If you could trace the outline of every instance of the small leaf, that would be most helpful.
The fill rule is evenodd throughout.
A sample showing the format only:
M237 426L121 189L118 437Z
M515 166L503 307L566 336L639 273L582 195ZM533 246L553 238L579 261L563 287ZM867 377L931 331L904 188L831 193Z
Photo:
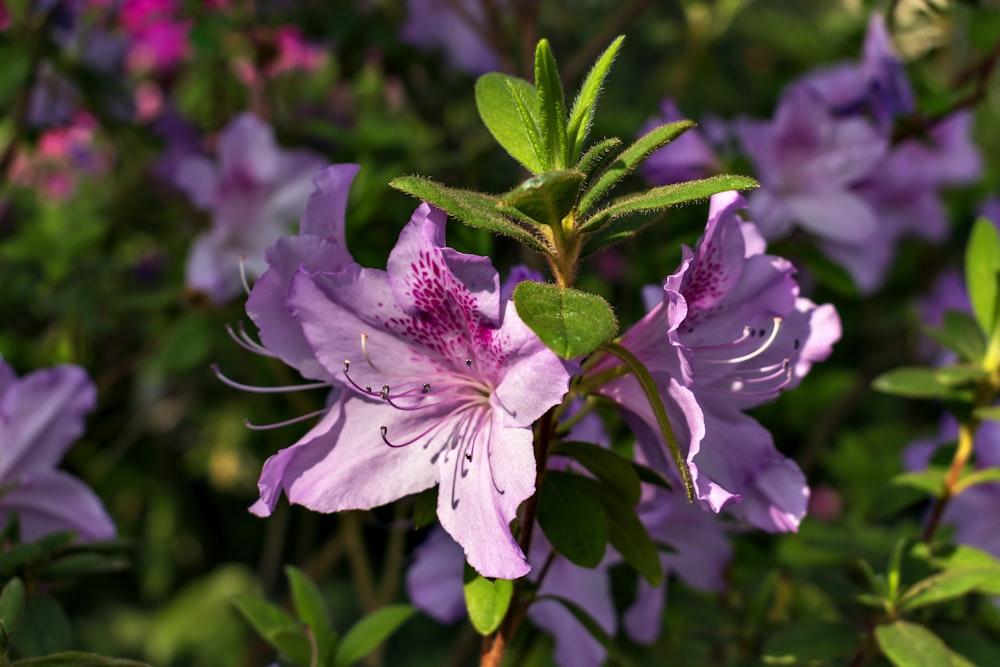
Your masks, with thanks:
M946 469L938 466L933 466L925 470L902 473L895 476L890 480L890 484L894 486L903 486L917 489L925 492L937 497L943 493Z
M653 152L667 144L695 125L692 121L684 120L658 127L637 140L622 152L614 162L610 164L586 190L578 206L578 211L581 216Z
M312 652L309 640L301 624L284 610L251 594L244 593L232 596L231 601L254 628L267 642L296 662L302 664L309 664Z
M998 296L998 278L1000 278L1000 233L990 221L981 217L975 222L968 244L965 259L966 284L975 317L987 339L993 338L997 318L996 307Z
M614 640L597 622L593 617L577 604L565 598L554 595L539 595L534 601L551 600L556 601L565 607L593 638L597 640L607 652L609 658L616 664L627 664L624 655Z
M372 612L360 620L345 633L337 647L335 667L346 667L362 659L382 643L406 621L416 613L416 608L405 604L395 604L386 606Z
M95 553L84 552L66 556L41 566L38 570L38 575L40 579L48 581L121 571L126 569L131 565L129 560L119 556L108 556Z
M7 582L0 594L0 644L0 656L6 655L12 637L16 631L25 607L25 590L23 582L20 578L15 577Z
M46 594L36 594L27 599L24 612L14 642L16 652L23 657L44 656L69 649L73 643L73 632L69 620L61 606L54 598Z
M497 142L513 157L530 171L537 174L546 170L543 160L544 151L539 128L536 88L526 81L498 73L488 73L478 79L475 86L475 98L480 117Z
M763 648L763 663L770 665L806 665L819 660L829 660L846 656L853 652L859 641L859 632L849 624L815 619L808 619L786 625L768 639Z
M576 166L577 170L583 173L589 178L593 171L603 164L622 143L620 139L616 137L607 138L593 145L580 159Z
M499 205L501 210L514 208L538 223L551 226L560 224L564 216L571 211L577 200L584 177L581 172L574 171L552 171L543 173L528 179L500 200Z
M600 486L599 491L601 503L607 516L608 540L617 552L642 576L654 587L663 583L664 575L659 550L651 538L646 528L637 515L635 508L626 503L619 495L615 494L606 486Z
M989 373L981 367L964 364L957 364L942 367L935 369L935 376L942 383L951 386L960 386L973 384L988 377Z
M318 656L318 664L323 665L327 664L334 647L331 616L323 595L314 582L307 577L301 570L292 566L286 566L285 571L290 587L296 613L300 621L310 628L315 639Z
M491 196L471 191L451 188L420 177L398 177L389 183L390 186L436 206L469 226L482 229L512 238L539 252L547 252L542 240L497 209L499 201ZM526 225L535 225L534 221L525 219Z
M991 483L1000 481L1000 468L995 467L977 470L960 478L953 489L953 494L957 495L967 489L976 485L984 483Z
M594 232L612 221L625 216L642 213L652 213L706 199L717 193L735 190L744 190L758 187L759 183L751 177L732 175L720 175L712 177L653 188L615 200L605 208L595 214L580 227L582 232Z
M538 521L546 537L556 551L578 566L591 568L596 567L604 557L608 540L609 526L599 495L600 486L595 480L568 472L553 470L545 473L539 493L537 515Z
M941 380L934 369L922 367L901 367L879 375L872 383L872 387L876 390L900 396L915 398L944 398L959 400L972 401L972 392L953 388Z
M608 303L598 295L569 288L562 288L556 285L531 281L523 281L515 288L513 296L517 313L529 328L536 333L544 344L565 359L570 359L588 354L617 334L618 327L616 318Z
M950 310L943 315L943 324L940 329L928 328L926 332L943 346L957 353L964 361L977 364L983 360L986 348L986 343L983 333L974 317L966 312Z
M126 659L113 658L89 653L71 651L39 657L20 660L10 663L11 667L153 667L147 663Z
M634 505L639 501L641 493L640 480L636 470L632 466L632 461L607 448L594 444L583 442L562 442L552 451L552 455L561 455L572 459L580 463L593 475L616 491L630 505Z
M949 569L922 580L909 588L899 600L897 605L903 612L954 599L974 591L980 591L984 585L992 590L1000 579L1000 570L993 568L976 568L972 569Z
M547 40L542 38L537 45L535 56L535 85L537 94L541 143L547 152L541 156L544 165L549 169L564 169L572 163L568 155L566 119L564 93L555 60Z
M484 636L492 633L499 627L506 615L509 608L513 592L513 581L504 579L488 580L477 573L470 567L466 566L463 589L469 618L477 632Z
M937 636L923 626L902 620L880 625L875 629L877 643L887 658L897 667L973 667L967 660L951 651Z
M415 530L431 525L437 518L438 487L435 486L420 493L415 497L412 521Z
M913 554L918 557L928 559L936 566L945 569L980 569L989 568L1000 569L1000 561L992 555L984 551L965 545L958 545L949 543L941 544L936 544L930 547L924 543L919 543L913 546Z
M1000 421L1000 405L995 405L991 406L984 406L975 408L973 412L974 416L983 420Z
M584 81L570 111L567 131L570 154L569 165L576 161L581 152L593 121L598 100L606 78L625 37L620 35L610 44L596 61Z

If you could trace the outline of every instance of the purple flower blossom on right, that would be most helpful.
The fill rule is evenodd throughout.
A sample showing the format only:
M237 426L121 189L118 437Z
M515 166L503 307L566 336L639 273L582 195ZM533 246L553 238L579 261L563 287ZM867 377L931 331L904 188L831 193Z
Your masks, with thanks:
M839 318L832 305L817 305L799 295L790 261L764 253L765 244L756 228L736 215L746 204L738 194L731 192L713 196L706 232L693 250L685 246L681 266L661 287L646 290L651 311L624 334L620 343L646 366L656 382L672 428L691 471L696 496L705 507L717 513L724 508L759 528L770 531L795 531L806 510L809 492L804 475L795 463L778 452L769 432L741 410L758 406L799 383L814 362L826 359L842 332ZM654 466L674 475L674 468L647 399L634 377L626 376L600 388L600 392L620 404L639 439L643 455ZM615 365L603 360L591 371L597 374Z

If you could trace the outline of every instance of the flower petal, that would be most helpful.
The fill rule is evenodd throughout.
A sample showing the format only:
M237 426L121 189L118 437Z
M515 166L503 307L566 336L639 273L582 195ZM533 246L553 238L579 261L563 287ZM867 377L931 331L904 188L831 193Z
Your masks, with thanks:
M345 239L345 229L346 209L350 188L360 166L356 164L334 164L323 169L313 179L315 190L308 200L300 227L300 234L304 236L316 236L334 244L344 245L344 253L348 256Z
M100 500L92 490L78 479L64 472L55 470L39 470L22 475L19 485L0 499L0 513L15 513L19 515L22 540L30 542L50 533L65 530L75 531L80 539L85 541L112 538L115 534L115 527Z

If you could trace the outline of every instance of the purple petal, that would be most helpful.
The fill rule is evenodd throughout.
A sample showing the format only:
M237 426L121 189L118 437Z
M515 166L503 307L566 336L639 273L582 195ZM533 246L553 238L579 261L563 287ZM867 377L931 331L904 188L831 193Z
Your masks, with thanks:
M441 481L438 504L438 516L444 529L462 546L468 563L485 577L514 579L525 575L531 568L510 530L509 524L515 518L519 504L534 493L535 469L532 431L528 428L506 428L498 415L488 427L489 434L482 433L469 452L473 460L463 457L461 450L454 452L451 460L441 456Z
M361 166L356 164L336 164L327 167L318 173L312 180L316 190L310 197L301 221L300 234L304 236L310 235L324 239L332 244L345 245L345 228L346 208L351 185ZM343 250L345 255L349 256L346 245Z
M223 235L213 230L198 237L190 249L186 266L186 286L193 290L208 295L215 304L224 304L243 290L240 274L240 258L244 257L244 269L249 276L264 269L262 257L257 259L250 268L250 258L239 245L233 243Z
M862 242L872 237L878 227L878 221L874 211L864 199L853 193L843 191L791 196L786 197L785 202L791 217L797 221L803 228L824 239L839 242Z
M112 538L115 534L115 527L99 499L93 491L77 478L57 470L36 470L22 475L17 486L0 498L0 514L15 513L19 515L22 540L30 542L50 533L67 530L75 531L80 539L86 541Z
M282 166L280 149L275 141L273 129L259 118L248 111L236 117L224 129L219 138L219 155L222 179L228 181L233 179L250 181L256 183L270 182L279 175Z
M32 372L18 381L11 382L12 372L5 372L7 388L0 397L0 441L3 445L3 452L0 458L0 480L7 481L17 475L35 471L46 470L55 466L69 447L83 433L85 417L96 406L96 388L84 370L77 366L66 365Z
M179 164L173 178L175 185L185 193L196 207L206 211L211 210L215 203L218 192L218 183L219 179L216 167L207 159L201 156L189 156L182 159Z
M441 527L435 527L429 533L423 543L414 551L414 560L406 575L406 586L409 597L413 605L440 623L452 623L466 616L466 607L463 591L463 576L465 561L462 548Z

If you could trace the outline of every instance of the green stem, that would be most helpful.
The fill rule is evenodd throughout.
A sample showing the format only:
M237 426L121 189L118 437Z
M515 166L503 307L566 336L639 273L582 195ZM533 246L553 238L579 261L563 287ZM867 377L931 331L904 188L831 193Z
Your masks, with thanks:
M659 428L665 439L677 466L682 479L689 503L694 501L694 490L690 472L683 454L673 433L662 401L654 381L645 366L629 351L617 343L609 342L602 345L600 349L613 355L623 362L628 369L634 374L640 386L643 390L656 418Z

